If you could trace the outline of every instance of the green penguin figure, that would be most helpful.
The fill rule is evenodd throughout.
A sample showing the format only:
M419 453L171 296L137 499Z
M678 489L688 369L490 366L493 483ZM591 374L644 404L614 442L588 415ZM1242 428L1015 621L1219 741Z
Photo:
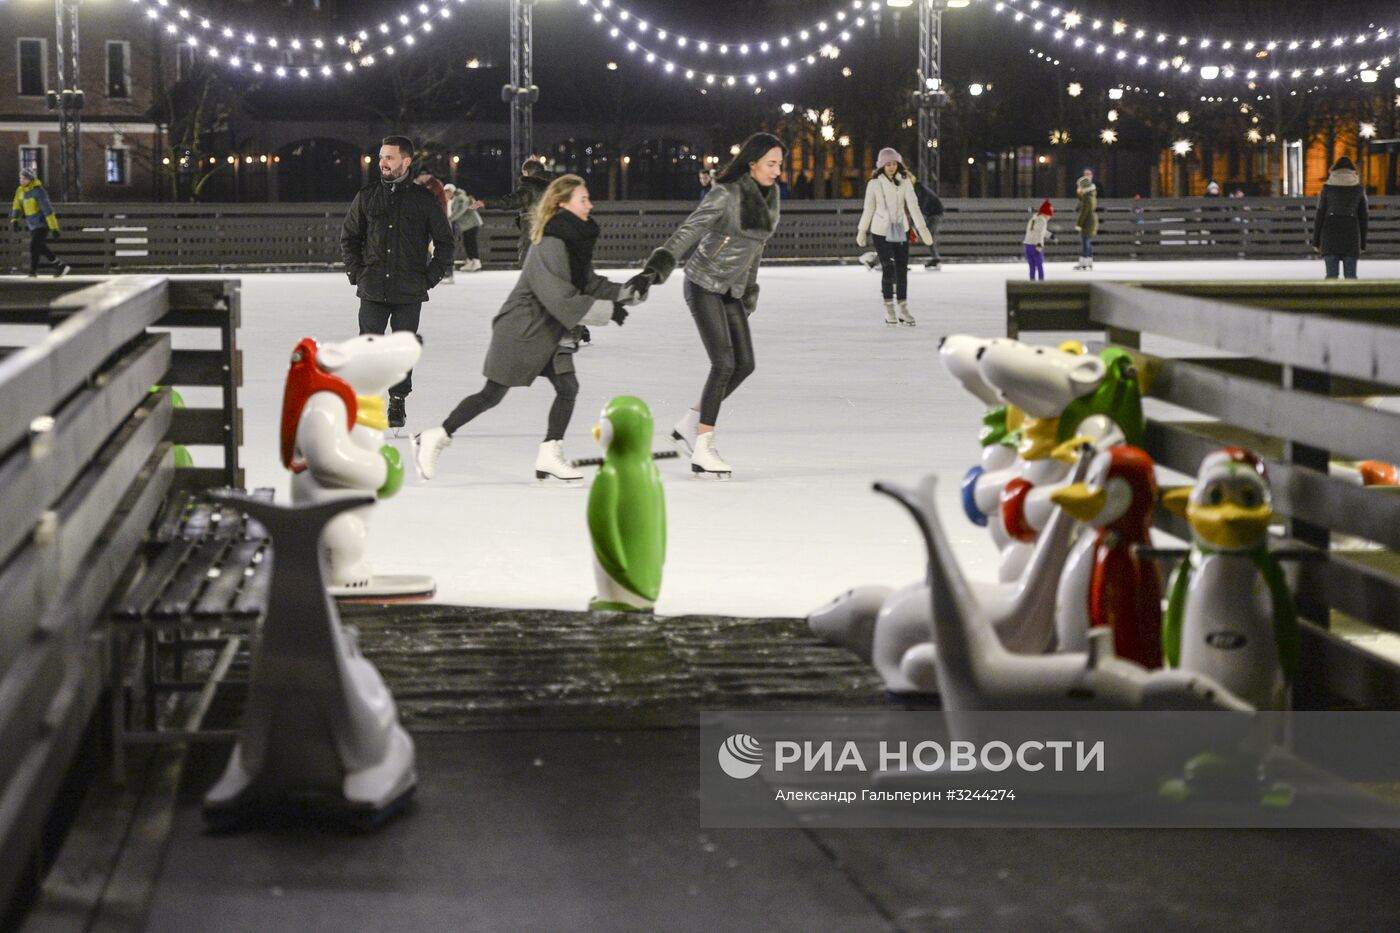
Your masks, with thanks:
M642 399L626 395L612 399L603 411L599 424L594 426L594 436L604 448L604 460L590 491L587 516L594 554L594 573L599 594L589 603L592 610L642 612L651 611L659 595L666 544L665 502L660 473L652 458L653 417Z

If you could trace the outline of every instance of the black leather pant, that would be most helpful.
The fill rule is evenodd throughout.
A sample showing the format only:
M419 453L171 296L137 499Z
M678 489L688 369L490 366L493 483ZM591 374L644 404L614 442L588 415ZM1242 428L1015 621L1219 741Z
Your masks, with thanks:
M741 301L737 298L708 291L686 279L683 291L711 364L710 372L701 397L700 422L709 425L716 424L721 403L755 370L755 359L747 316Z

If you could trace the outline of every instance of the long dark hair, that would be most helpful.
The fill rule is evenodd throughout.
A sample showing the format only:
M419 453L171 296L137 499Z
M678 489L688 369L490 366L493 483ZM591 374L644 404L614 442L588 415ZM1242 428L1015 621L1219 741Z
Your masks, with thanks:
M898 165L898 170L895 174L896 185L899 179L907 179L911 177L911 173L908 168L903 162L896 160L894 164ZM883 166L876 169L871 176L871 180L876 180L885 174Z
M771 149L780 148L785 158L790 149L783 141L771 133L761 132L752 135L741 144L739 152L733 158L714 178L716 183L726 183L738 180L749 172L751 163L757 162Z

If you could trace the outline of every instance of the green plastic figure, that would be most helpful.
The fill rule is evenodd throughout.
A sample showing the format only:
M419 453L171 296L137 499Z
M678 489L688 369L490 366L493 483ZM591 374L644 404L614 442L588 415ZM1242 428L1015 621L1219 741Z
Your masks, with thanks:
M659 595L666 544L665 500L660 474L652 458L653 417L642 399L626 395L612 399L603 411L599 425L594 426L594 435L605 450L603 463L590 491L587 518L594 551L594 571L598 594L590 603L590 609L606 611L651 612Z

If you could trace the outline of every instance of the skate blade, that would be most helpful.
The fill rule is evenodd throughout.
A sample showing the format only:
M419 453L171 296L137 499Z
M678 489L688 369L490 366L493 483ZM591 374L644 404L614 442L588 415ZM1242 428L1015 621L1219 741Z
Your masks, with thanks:
M707 471L697 465L692 464L692 477L698 480L708 480L718 482L726 482L730 480L732 475L729 471L720 472L714 471Z
M692 457L694 452L692 446L683 435L678 432L673 430L671 437L673 444L682 455L687 458Z
M532 485L542 488L554 488L578 487L583 485L583 478L562 478L543 471L535 471L536 482Z

